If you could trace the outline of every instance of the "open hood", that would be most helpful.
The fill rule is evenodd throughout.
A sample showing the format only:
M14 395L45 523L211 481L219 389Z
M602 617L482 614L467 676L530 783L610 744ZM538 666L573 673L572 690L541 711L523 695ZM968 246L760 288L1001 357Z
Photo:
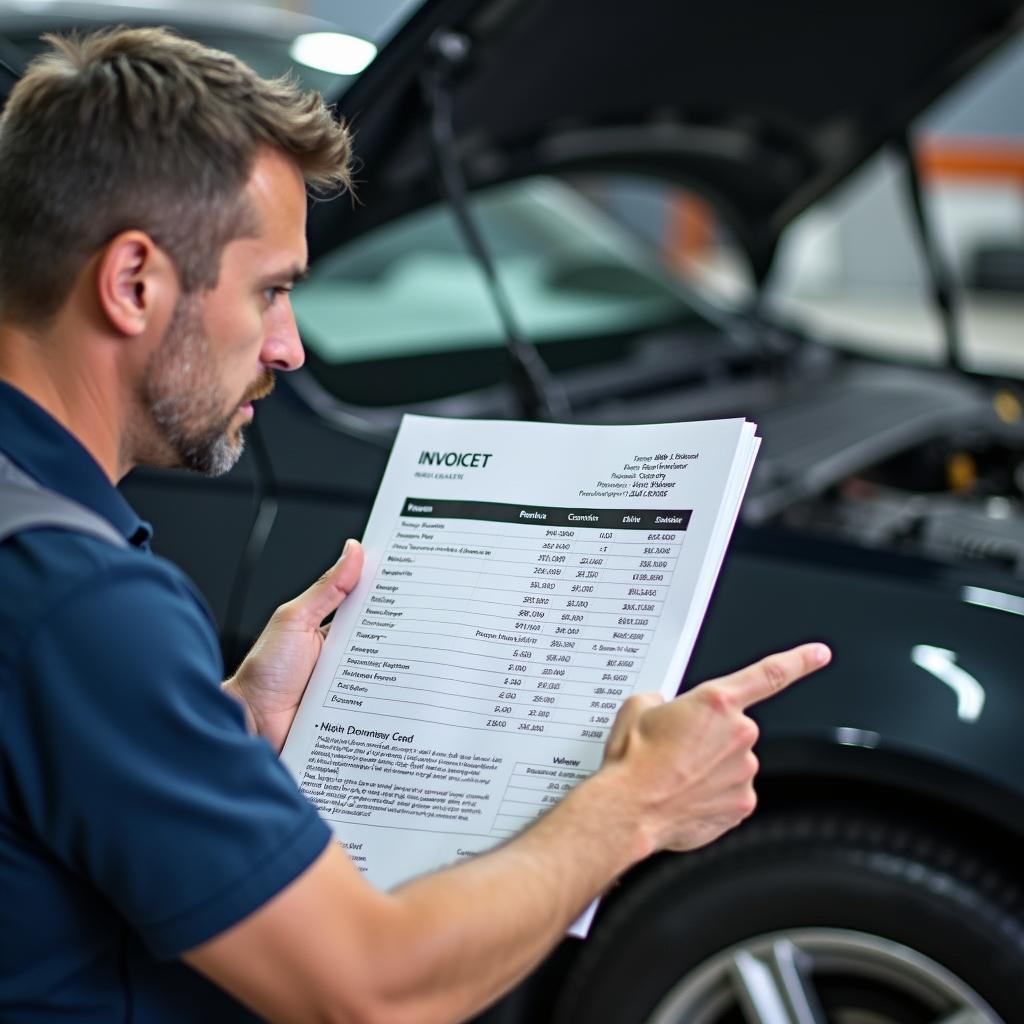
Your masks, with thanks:
M537 172L597 169L648 171L690 182L713 197L747 247L759 277L768 270L780 232L794 217L886 143L902 135L914 116L1021 26L1024 0L884 0L792 0L784 4L729 0L700 4L657 0L428 0L336 105L355 130L360 202L319 204L310 221L312 255L439 196L420 80L437 60L438 38L454 32L466 55L450 73L458 152L471 188Z

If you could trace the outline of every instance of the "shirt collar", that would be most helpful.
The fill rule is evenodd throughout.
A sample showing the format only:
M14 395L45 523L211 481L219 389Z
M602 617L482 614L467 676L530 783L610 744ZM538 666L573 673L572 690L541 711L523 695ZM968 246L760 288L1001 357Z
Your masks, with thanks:
M35 402L10 384L0 381L0 447L11 460L43 486L71 498L105 518L134 546L147 547L153 528L140 518L112 484L98 464L76 438Z

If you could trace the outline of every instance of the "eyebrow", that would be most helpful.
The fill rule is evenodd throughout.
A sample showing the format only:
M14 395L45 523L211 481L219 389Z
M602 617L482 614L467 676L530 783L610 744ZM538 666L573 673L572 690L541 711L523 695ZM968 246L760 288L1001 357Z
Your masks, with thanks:
M305 279L309 273L309 266L304 266L294 265L293 267L268 275L261 281L260 286L262 288L278 285L294 285Z

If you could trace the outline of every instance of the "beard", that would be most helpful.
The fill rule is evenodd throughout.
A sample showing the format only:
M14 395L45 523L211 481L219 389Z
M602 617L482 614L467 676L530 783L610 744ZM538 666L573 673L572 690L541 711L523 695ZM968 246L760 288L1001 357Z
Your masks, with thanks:
M235 404L219 382L217 360L203 328L201 304L197 296L184 296L178 301L160 345L149 360L141 386L141 400L157 449L149 464L186 468L208 476L220 476L234 467L244 450L243 424L231 428L242 404L268 395L274 386L274 373L266 368Z

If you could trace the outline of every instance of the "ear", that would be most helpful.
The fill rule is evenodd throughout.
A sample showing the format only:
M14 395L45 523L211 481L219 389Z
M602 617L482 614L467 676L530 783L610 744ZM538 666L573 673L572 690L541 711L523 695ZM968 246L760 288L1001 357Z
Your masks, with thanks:
M173 264L165 252L159 248L149 235L139 230L127 230L115 236L102 251L97 268L96 286L99 305L108 322L122 335L132 337L144 334L153 324L163 324L177 300L179 292L177 275Z

